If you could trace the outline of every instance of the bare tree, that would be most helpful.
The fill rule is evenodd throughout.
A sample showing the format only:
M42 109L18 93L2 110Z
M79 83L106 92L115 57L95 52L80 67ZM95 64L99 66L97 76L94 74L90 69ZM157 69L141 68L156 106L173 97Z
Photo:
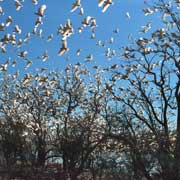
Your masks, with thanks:
M139 126L143 126L152 137L152 139L157 146L153 155L157 160L157 166L160 172L160 176L164 179L172 179L176 180L180 178L179 171L180 173L179 166L179 144L180 140L179 135L179 121L180 123L179 114L179 87L180 83L179 68L179 34L180 30L179 23L179 15L177 11L177 1L167 2L161 0L156 2L148 9L144 10L145 14L149 10L158 13L162 16L162 28L160 28L147 35L145 35L136 40L129 46L124 47L124 51L122 55L125 63L120 65L121 69L120 71L115 71L111 79L113 83L115 80L117 86L113 85L114 91L111 91L114 99L121 104L121 108L126 113L123 113L130 128L131 128L132 134L136 133L133 123L139 124ZM146 174L147 168L142 160L143 153L138 149L142 147L134 145L137 141L137 134L133 140L132 149L134 150L133 159L136 158L137 160L136 168L142 171L147 179L151 179L150 175ZM126 142L131 141L130 134ZM119 136L120 139L124 140L123 136ZM177 135L173 135L174 131ZM174 142L174 137L177 140Z

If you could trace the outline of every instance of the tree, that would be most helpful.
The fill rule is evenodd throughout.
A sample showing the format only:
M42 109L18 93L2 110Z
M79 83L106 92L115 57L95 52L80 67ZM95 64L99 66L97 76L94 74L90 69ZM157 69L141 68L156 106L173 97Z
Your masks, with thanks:
M114 99L120 103L124 112L123 114L127 120L125 121L130 124L131 131L135 133L135 125L138 121L139 126L143 126L147 133L151 134L151 140L158 146L155 150L155 154L148 151L158 162L157 166L163 179L180 179L179 170L179 150L180 152L179 143L179 106L179 77L179 41L178 39L180 30L179 23L179 15L177 11L178 3L177 1L167 2L161 0L154 3L151 8L152 12L160 13L162 17L163 28L158 29L148 35L147 34L134 41L132 45L124 47L124 51L121 56L125 59L122 68L119 72L115 72L112 80L116 79L117 84L113 86L114 90L112 93ZM137 150L133 156L134 159L137 156L138 163L142 164L140 160L144 154L138 150L141 147L133 144L131 148ZM148 167L143 163L143 169L139 168L138 164L136 164L136 168L140 169L144 175L148 179L153 179L146 172ZM135 143L137 139L137 134L132 142ZM120 140L123 135L119 135ZM123 81L124 86L120 85ZM120 87L118 90L114 87ZM130 140L130 136L128 136L128 141ZM150 10L150 9L150 8L144 11ZM174 138L176 138L175 143Z
M9 179L20 178L28 179L59 178L76 180L90 176L94 179L134 179L139 180L143 179L152 180L156 178L167 180L180 180L180 174L180 58L180 37L179 0L157 0L152 2L143 2L148 6L143 11L145 16L153 14L160 18L161 23L157 29L151 29L151 22L147 22L139 32L141 37L134 39L129 36L130 44L118 49L121 54L121 61L114 63L113 58L116 57L115 49L111 49L115 36L119 33L119 29L112 30L116 35L110 38L110 42L99 40L96 45L103 48L108 44L105 55L108 60L112 60L107 67L100 68L98 64L94 64L94 58L92 53L86 56L84 63L69 64L62 71L43 68L32 73L28 71L21 75L4 73L0 81L0 156L2 160L1 169L5 171ZM38 9L33 14L36 21L33 25L33 31L26 34L25 39L22 35L20 27L16 24L13 30L9 28L15 19L8 15L5 21L0 24L0 31L4 31L0 40L0 49L5 59L8 53L9 59L0 65L0 71L4 72L9 70L9 66L16 67L17 61L12 59L17 58L24 61L26 70L36 61L29 59L37 59L45 62L49 57L47 50L40 56L33 58L33 46L29 46L30 40L52 41L53 34L46 36L40 27L44 28L46 13L47 5L39 5ZM75 34L77 22L72 24L72 20L67 19L65 25L58 26L57 37L61 35L62 45L57 55L62 56L69 51L69 38ZM91 39L95 39L96 17L85 16L77 29L80 34L86 28L90 28ZM71 13L79 9L80 15L83 16L83 3L78 0L72 5ZM104 13L114 2L110 0L105 1L99 1L98 5ZM15 0L15 8L18 12L23 6L24 1ZM4 16L3 5L0 9L0 15ZM81 49L77 49L76 55L80 57ZM131 16L127 11L126 16L129 21ZM38 1L32 0L33 5L37 5ZM10 53L10 49L15 50Z

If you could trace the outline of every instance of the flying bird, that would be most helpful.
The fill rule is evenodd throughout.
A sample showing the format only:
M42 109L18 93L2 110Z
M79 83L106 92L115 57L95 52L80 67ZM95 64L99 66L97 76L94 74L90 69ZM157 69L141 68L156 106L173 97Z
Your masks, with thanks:
M0 15L3 15L4 14L3 11L2 7L0 5Z
M48 42L52 40L53 38L53 34L50 34L47 38L47 40Z
M4 64L0 65L0 71L6 71L9 64L9 60L7 60Z
M109 41L110 44L113 44L114 42L114 38L112 36Z
M89 38L94 39L96 38L96 34L93 32L91 35L92 36Z
M76 55L79 56L80 56L81 50L82 49L78 49L76 52Z
M35 11L35 14L41 17L44 17L44 12L47 7L44 3L43 6L42 4L36 13Z
M13 33L14 32L20 34L21 34L21 30L18 25L15 25Z
M12 45L16 45L16 35L15 34L11 34L10 37L10 42Z
M113 4L112 0L106 0L103 5L102 13L103 12L105 12L108 8L109 6Z
M6 53L7 52L6 47L5 45L4 45L0 47L1 48L1 52L4 53Z
M83 16L84 14L84 10L81 6L80 10L79 15Z
M58 54L60 56L64 54L68 51L69 51L69 48L67 46L67 42L65 38L63 41L62 39L62 46L59 51Z
M28 33L25 35L24 42L26 42L30 39L31 35L31 33Z
M26 62L25 67L25 69L29 68L33 63L32 61L26 58L25 57Z
M91 18L92 17L88 16L85 18L84 19L82 22L82 25L85 27L89 25L89 20L90 22Z
M105 56L109 59L110 57L111 49L109 48L107 48L105 52Z
M36 0L32 0L32 3L35 5L39 4L38 3L38 1Z
M64 35L69 37L73 32L72 24L70 20L71 19L67 19L64 29Z
M61 25L58 27L57 35L58 33L58 35L61 34L62 36L62 40L64 40L68 37L70 37L73 33L74 32L70 19L67 19L65 26Z
M4 64L0 65L0 71L6 71L8 66L8 64Z
M82 33L83 29L83 27L79 27L78 29L78 33Z
M86 56L85 60L86 58L86 61L92 61L93 59L93 54L88 54L90 55Z
M71 12L73 12L81 6L81 0L77 0L73 5L71 9Z
M23 44L24 41L20 38L19 40L18 38L17 48L20 48Z
M13 21L11 16L8 16L6 20L6 27L10 26L10 25L12 22Z
M47 50L41 55L43 56L38 56L37 58L42 60L44 63L49 57Z
M119 28L117 28L112 31L117 34L120 32Z
M42 18L43 17L39 16L36 21L35 23L35 27L37 27L42 24L43 24L42 19Z
M22 83L25 84L29 83L32 79L32 76L29 74L25 74L24 78L22 79Z
M146 16L154 13L154 10L149 8L145 9L143 9L144 15Z
M96 19L97 18L91 18L91 22L90 26L92 29L96 27L97 26Z
M148 22L145 26L141 26L141 31L140 29L139 33L147 33L151 28L152 22Z
M20 1L18 0L14 0L16 8L16 11L18 11L23 7Z
M0 31L4 31L5 27L5 25L6 24L2 23L0 25Z
M12 67L15 67L17 65L17 61L15 59L12 63Z
M28 54L28 51L24 50L26 51L21 51L18 55L18 57L23 58Z
M129 12L126 12L126 18L129 19L131 18Z

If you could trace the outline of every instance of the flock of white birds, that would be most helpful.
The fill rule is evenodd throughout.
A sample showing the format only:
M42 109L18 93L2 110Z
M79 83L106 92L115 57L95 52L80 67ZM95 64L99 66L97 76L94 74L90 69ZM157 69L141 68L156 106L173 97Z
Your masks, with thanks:
M36 17L36 20L32 32L28 32L24 37L17 38L17 35L22 35L22 31L21 27L17 24L15 25L12 33L6 33L0 40L0 50L3 54L7 53L7 47L9 44L15 47L17 53L17 57L21 59L25 62L25 69L29 68L34 62L28 58L27 59L28 50L21 50L22 44L27 44L32 35L35 35L41 38L43 37L43 29L39 28L43 23L46 13L47 5L38 3L38 0L32 0L33 5L37 6L37 10L33 13ZM79 15L83 16L83 22L82 20L81 25L78 29L78 33L82 33L85 28L90 28L91 32L91 39L96 39L96 34L95 29L97 26L96 17L86 16L85 15L83 7L81 0L76 0L72 5L70 12L73 13L79 10ZM75 34L74 28L70 19L67 19L64 25L60 24L57 30L57 35L61 37L61 46L57 54L61 56L67 53L70 49L68 46L68 39ZM113 0L99 0L97 5L104 14L108 9L114 3ZM0 22L0 31L6 32L6 28L13 25L11 23L15 21L12 16L7 16L5 22ZM7 61L0 65L0 71L7 71L8 66L10 65L14 67L18 64L17 60L9 61L12 59L9 57ZM116 51L110 47L106 47L104 54L107 59L112 59L116 55ZM99 40L96 42L96 46L105 47L107 42L110 44L114 44L114 38L110 37L109 41L105 41ZM43 62L47 61L49 57L47 49L43 53L36 58ZM15 6L16 11L20 11L23 6L24 0L14 0ZM140 32L147 32L151 27L151 22L149 22L144 26L143 26ZM85 58L85 62L92 61L94 59L93 54L88 54ZM148 8L144 10L145 16L154 12L153 9ZM3 8L1 4L4 0L0 0L0 15L1 16L5 15ZM48 42L52 40L54 35L50 33L46 38ZM78 56L80 56L82 49L77 49L76 54ZM119 33L119 28L112 30L115 34ZM125 16L129 20L131 17L128 11Z

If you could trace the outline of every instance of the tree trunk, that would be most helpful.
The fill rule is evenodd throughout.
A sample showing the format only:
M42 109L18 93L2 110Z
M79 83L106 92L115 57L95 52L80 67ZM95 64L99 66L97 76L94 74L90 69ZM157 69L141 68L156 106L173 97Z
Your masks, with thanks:
M177 123L176 138L176 144L174 156L175 157L174 166L174 172L176 175L175 180L178 179L176 180L180 179L180 96L179 94L176 98L177 102Z
M44 149L40 149L42 148L38 149L38 160L37 158L38 162L38 166L44 166L45 165L46 157L46 151L45 153Z

